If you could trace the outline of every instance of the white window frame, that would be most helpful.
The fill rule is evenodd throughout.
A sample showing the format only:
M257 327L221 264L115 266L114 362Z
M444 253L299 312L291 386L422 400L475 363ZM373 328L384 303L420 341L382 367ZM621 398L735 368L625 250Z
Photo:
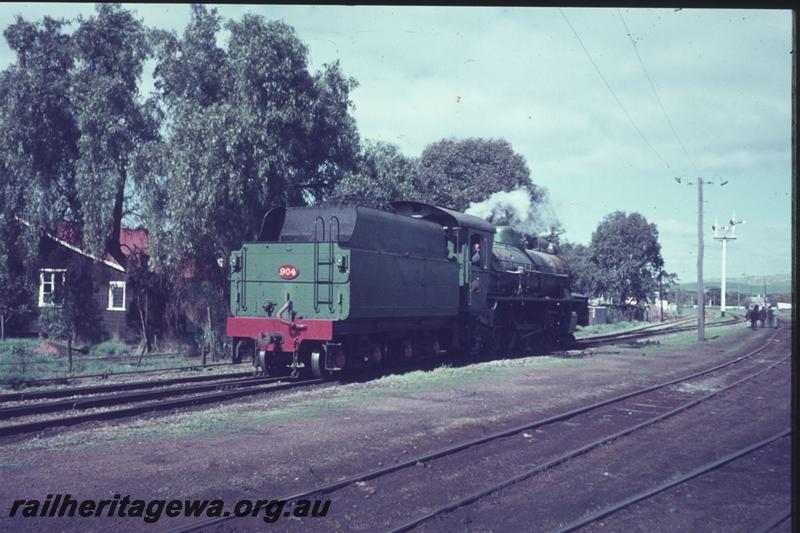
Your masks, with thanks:
M112 311L126 311L126 281L120 280L113 280L109 281L108 300L108 305L107 310ZM113 288L122 288L122 307L115 307L113 297Z
M60 273L62 289L63 291L66 279L66 269L42 268L40 272L39 297L38 302L38 307L47 307L60 308L63 304L45 301L45 285L46 283L51 286L49 291L51 294L55 292L56 280L56 275ZM49 281L45 281L46 276L49 277Z

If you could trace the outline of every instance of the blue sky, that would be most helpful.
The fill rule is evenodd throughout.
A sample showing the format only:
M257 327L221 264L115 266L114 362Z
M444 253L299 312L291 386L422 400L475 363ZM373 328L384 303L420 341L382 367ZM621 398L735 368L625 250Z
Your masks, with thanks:
M345 73L360 81L352 96L361 138L397 143L408 156L418 156L426 145L446 137L504 137L526 158L535 183L547 188L568 240L587 244L601 218L614 210L637 211L658 226L667 269L678 273L682 281L695 281L697 189L676 184L674 176L727 179L727 186L710 185L705 190L706 249L704 262L707 280L720 277L720 245L711 240L713 219L727 220L734 213L748 222L737 229L738 240L728 246L728 276L782 274L791 272L791 15L790 11L579 8L558 8L277 6L225 5L219 8L224 17L237 19L248 11L288 22L309 47L311 68L339 59ZM6 27L17 13L34 21L45 14L66 17L93 13L92 4L3 4L0 8L0 26ZM128 5L150 26L182 31L189 18L189 5ZM620 18L620 12L627 27L685 152L668 125ZM564 17L569 21L596 65L624 107L624 112L590 61ZM0 46L0 69L15 59L3 40ZM143 93L153 88L149 72L143 81Z

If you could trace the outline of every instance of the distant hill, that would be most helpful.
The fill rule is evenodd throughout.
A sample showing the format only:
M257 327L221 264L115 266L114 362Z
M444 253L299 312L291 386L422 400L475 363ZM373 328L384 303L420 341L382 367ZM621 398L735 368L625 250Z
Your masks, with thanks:
M727 292L736 291L738 287L743 294L759 294L763 292L763 285L765 278L767 285L766 289L768 294L777 293L790 293L792 289L791 275L787 274L775 275L745 278L727 278ZM721 284L721 279L704 279L704 288L720 288ZM678 286L685 291L696 291L696 282L678 283Z

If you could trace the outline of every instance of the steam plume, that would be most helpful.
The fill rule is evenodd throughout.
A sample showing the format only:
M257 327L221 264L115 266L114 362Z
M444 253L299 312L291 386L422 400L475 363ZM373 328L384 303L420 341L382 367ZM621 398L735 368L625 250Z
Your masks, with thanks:
M539 190L541 201L534 203L531 196L531 191L523 187L508 191L499 191L492 194L484 201L471 203L465 212L484 219L494 224L503 225L511 225L526 233L535 235L549 232L550 228L558 223L547 198L547 192L543 189Z

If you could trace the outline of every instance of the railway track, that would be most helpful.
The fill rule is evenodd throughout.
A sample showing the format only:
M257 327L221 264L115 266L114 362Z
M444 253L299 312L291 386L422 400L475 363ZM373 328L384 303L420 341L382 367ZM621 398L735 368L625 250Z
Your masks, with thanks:
M89 412L77 415L32 420L19 423L0 425L0 436L19 435L56 427L72 425L89 421L108 420L147 413L151 413L212 403L250 395L275 392L324 382L319 379L311 379L295 381L282 381L286 378L249 378L223 381L217 383L168 388L139 392L123 392L50 402L16 405L0 409L0 422L20 417L63 413L64 411L87 410L123 405L119 408Z
M670 480L637 493L603 508L553 531L552 533L567 533L588 525L639 502L643 501L663 492L728 464L791 434L791 430L787 429L762 440L742 448L719 459L707 463L688 472L679 475ZM789 517L790 510L788 514L784 513L769 522L767 531Z
M582 415L588 415L589 421L598 419L597 413L608 407L617 408L632 398L641 402L641 396L652 394L662 394L660 406L666 405L670 409L635 424L625 426L615 433L606 435L547 462L479 491L443 505L394 527L390 531L406 531L434 517L471 503L506 486L510 485L579 456L607 443L676 415L709 400L722 393L749 381L787 362L790 356L785 357L724 387L702 397L676 406L675 401L669 402L668 389L673 386L687 383L736 366L745 361L753 361L754 357L773 345L777 332L768 342L757 349L736 358L714 366L654 385L642 388L565 412L458 443L396 463L354 474L336 481L287 495L279 499L289 502L333 492L355 484L377 479L406 469L467 451L479 451L479 447L530 430L563 422L568 422ZM222 517L203 521L172 530L171 533L182 533L216 525L228 520L233 517ZM480 457L470 464L480 465ZM512 460L505 464L515 464Z
M689 318L665 323L660 323L630 330L588 336L577 339L574 343L579 347L588 347L606 344L612 344L617 342L635 340L660 335L696 330L695 322L696 318ZM731 314L731 318L719 322L707 323L705 327L710 328L727 326L744 322L742 317Z
M642 332L650 332L654 330L658 331L659 330L667 329L691 323L696 319L692 318L687 318L683 319L675 319L663 322L652 323L634 328L612 332L588 335L581 338L591 340L596 339L613 338L626 335L635 334Z
M196 376L190 376L178 378L171 378L148 381L136 381L104 385L97 385L46 390L25 391L12 393L0 394L0 404L10 402L40 399L66 398L76 396L154 388L185 383L192 383L244 378L248 376L252 376L252 372L231 373Z
M162 399L172 396L176 396L271 383L280 381L280 378L245 378L221 381L216 383L167 388L156 388L152 390L103 394L84 394L78 397L55 401L46 402L26 403L5 407L0 407L0 420L38 414L44 414L70 410L82 410L124 404L139 401Z
M111 372L57 377L26 381L23 383L29 387L35 387L73 382L84 379L105 379L112 377L135 375L141 375L159 373L185 371L193 371L212 368L238 365L247 363L247 360L239 363L213 363L204 365L198 364L189 366L165 368L146 370L127 371L121 372Z
M30 391L0 395L0 422L23 417L106 408L121 405L125 407L56 418L40 419L14 424L0 425L0 436L17 435L60 426L71 425L94 420L106 420L215 402L268 391L279 390L321 382L321 380L308 380L280 384L281 378L252 378L248 372L186 377L59 389L43 391ZM595 345L648 337L687 329L683 324L694 319L685 319L667 323L661 323L642 327L633 332L629 331L593 336L589 345ZM12 402L28 402L35 400L60 399L62 400L1 406ZM735 322L735 319L717 324L726 325ZM184 398L168 400L177 396Z
M792 515L791 504L783 510L758 526L752 533L766 533L772 530L782 523L790 519Z

